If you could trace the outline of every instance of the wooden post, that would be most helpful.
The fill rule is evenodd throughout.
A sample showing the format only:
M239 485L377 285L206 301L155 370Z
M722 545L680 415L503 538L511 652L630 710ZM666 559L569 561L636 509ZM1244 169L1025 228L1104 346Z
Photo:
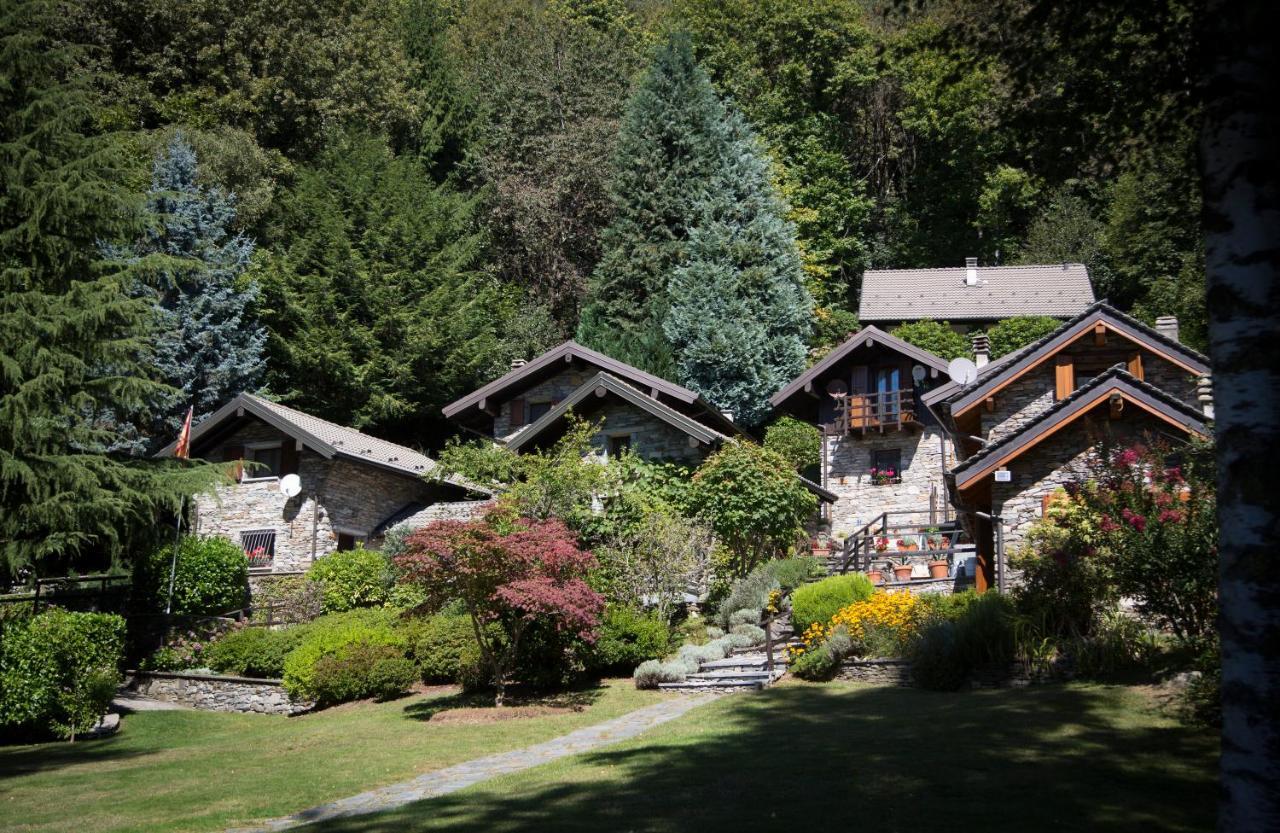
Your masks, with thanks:
M772 639L772 624L776 614L769 616L764 622L765 632L766 666L768 672L771 677L774 670Z

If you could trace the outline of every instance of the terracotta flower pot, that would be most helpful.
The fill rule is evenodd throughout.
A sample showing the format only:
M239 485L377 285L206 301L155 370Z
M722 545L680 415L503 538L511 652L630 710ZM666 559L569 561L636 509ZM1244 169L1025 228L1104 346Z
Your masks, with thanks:
M947 561L942 560L928 562L930 578L939 579L946 578L949 573L949 565Z
M910 579L913 569L912 565L905 565L903 566L894 566L893 569L896 581L906 581Z
M865 574L872 584L882 584L884 580L883 572L877 569L867 570Z

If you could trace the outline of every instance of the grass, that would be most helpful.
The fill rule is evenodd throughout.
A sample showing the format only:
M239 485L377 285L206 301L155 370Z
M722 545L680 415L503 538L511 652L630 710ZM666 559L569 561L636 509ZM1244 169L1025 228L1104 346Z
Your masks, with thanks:
M1214 829L1217 740L1212 732L1187 729L1157 713L1143 689L1085 684L944 694L833 683L781 685L759 695L727 697L623 744L512 775L394 812L307 827L311 833L389 833L403 831L635 831L858 830L882 833L933 831L1201 831Z
M485 705L491 698L471 698L446 692L383 703L352 704L295 718L186 711L146 712L127 716L118 735L99 741L0 748L0 830L105 833L112 831L211 831L282 815L479 756L533 744L655 702L658 694L635 691L629 679L573 693L542 704L582 706L581 711L489 723L454 723L430 718L444 710Z

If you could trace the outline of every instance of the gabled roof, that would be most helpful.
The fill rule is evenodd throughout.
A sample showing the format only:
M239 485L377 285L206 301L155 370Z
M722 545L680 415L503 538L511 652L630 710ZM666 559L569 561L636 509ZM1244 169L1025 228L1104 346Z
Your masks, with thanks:
M229 421L246 414L254 416L303 444L326 459L339 457L369 464L398 473L421 477L430 475L438 464L421 452L383 440L248 393L242 393L197 424L191 430L191 444L193 448ZM489 490L450 476L445 482L470 491L488 494ZM155 456L171 456L176 446L176 440L158 452Z
M898 338L873 326L867 326L852 336L829 353L822 359L771 397L770 402L776 407L813 384L815 380L847 357L856 349L865 345L879 344L902 354L928 367L945 372L948 365L946 361L935 355Z
M609 373L602 371L580 386L544 415L524 428L505 445L513 451L518 451L559 421L565 418L570 410L592 396L614 395L635 406L703 443L708 444L726 439L728 435L707 426L671 408Z
M1099 323L1183 368L1190 374L1202 375L1210 371L1207 357L1109 305L1104 301L1098 301L1081 313L1042 338L981 368L974 382L966 386L949 383L925 395L924 401L927 406L945 403L953 415L969 409L1022 375L1049 360L1058 352L1092 330Z
M601 372L575 390L546 414L526 427L506 444L507 448L517 452L567 416L573 407L596 397L614 395L646 412L705 444L736 441L736 436L714 430L658 401L608 373ZM821 499L829 503L836 503L838 496L810 480L797 475L802 484Z
M954 479L957 488L963 488L1024 453L1061 427L1078 419L1116 394L1141 409L1188 433L1208 434L1207 419L1201 411L1171 396L1155 386L1137 379L1119 365L1089 381L1014 433L984 446L977 452L952 468L948 476Z
M1087 269L1079 262L1048 265L1006 266L980 266L977 270L979 284L972 286L966 284L966 267L870 270L864 273L860 297L859 320L871 322L900 321L926 319L956 321L1038 315L1064 317L1075 315L1095 300Z
M576 360L595 366L644 390L649 390L653 396L664 395L689 405L700 400L697 393L569 340L545 352L522 366L514 368L502 376L444 407L443 414L452 419L472 407L484 408L507 398L514 392L529 386L547 369Z

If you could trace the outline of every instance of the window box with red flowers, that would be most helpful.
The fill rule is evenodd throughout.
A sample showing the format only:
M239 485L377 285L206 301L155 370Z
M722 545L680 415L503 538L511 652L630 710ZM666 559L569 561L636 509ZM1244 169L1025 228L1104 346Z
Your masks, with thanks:
M870 474L872 484L877 486L886 485L898 484L902 482L900 473L894 468L881 468L871 467Z

